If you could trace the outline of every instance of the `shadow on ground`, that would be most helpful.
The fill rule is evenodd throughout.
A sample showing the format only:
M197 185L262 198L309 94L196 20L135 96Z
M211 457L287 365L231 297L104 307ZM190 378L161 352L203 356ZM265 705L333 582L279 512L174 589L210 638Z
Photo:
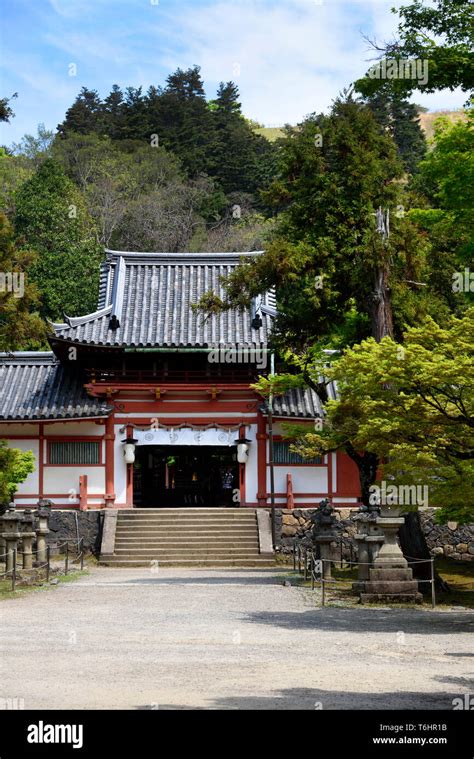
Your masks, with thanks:
M402 631L407 634L446 634L474 632L474 613L464 612L431 612L414 609L388 609L346 608L338 609L325 607L312 609L302 612L258 612L247 615L245 619L250 623L301 631L305 629L337 632L364 633L368 631L383 633Z
M385 692L377 693L339 692L316 689L294 688L274 692L266 696L252 696L217 698L210 701L209 705L196 707L188 704L159 704L159 710L305 710L313 711L339 709L362 710L404 710L453 710L453 699L458 695L441 691L428 694L414 691L410 692ZM156 705L141 705L134 708L140 710L156 710Z

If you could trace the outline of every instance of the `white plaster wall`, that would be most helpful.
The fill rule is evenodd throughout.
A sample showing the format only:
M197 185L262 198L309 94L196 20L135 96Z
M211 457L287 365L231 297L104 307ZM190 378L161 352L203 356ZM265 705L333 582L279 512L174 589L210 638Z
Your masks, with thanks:
M257 425L251 425L246 430L246 436L251 442L249 445L249 458L245 468L245 476L246 502L255 503L257 500L258 484L258 446L256 438L257 430Z
M72 490L76 491L79 497L79 477L82 475L88 475L88 493L91 495L105 493L105 467L87 467L83 466L69 467L64 466L62 467L46 467L44 470L44 493L46 498L50 494L68 494ZM72 498L73 503L76 501Z
M18 449L24 451L33 451L35 458L35 471L28 475L28 476L24 482L19 485L17 493L22 495L25 494L37 494L39 491L39 472L38 468L39 454L39 441L35 440L12 440L8 442L9 447Z
M37 437L39 433L39 425L35 424L0 424L0 438L7 438L11 435L30 435L33 437Z
M293 493L317 493L326 494L328 491L328 479L327 468L322 466L316 467L293 467L290 465L274 466L275 488L275 492L282 493L286 493L287 487L287 474L291 474L293 483ZM270 474L269 467L267 467L267 491L270 492Z
M51 436L77 436L81 437L100 436L105 434L105 425L92 422L84 422L80 423L74 422L48 424L44 426L44 433L46 437Z

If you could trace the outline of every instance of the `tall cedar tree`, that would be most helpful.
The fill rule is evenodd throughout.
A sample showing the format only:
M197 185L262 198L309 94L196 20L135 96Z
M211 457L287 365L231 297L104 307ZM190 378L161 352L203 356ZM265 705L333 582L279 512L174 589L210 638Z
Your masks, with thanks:
M37 251L38 257L30 270L30 277L39 287L42 297L41 315L55 321L61 320L64 312L73 316L91 312L95 309L100 263L104 254L96 241L93 222L86 209L82 195L60 166L49 158L43 163L34 176L21 187L17 195L16 213L14 222L17 233L23 235L27 245Z
M367 102L381 128L389 132L393 138L398 150L398 154L408 174L414 174L418 171L419 163L426 156L427 148L425 136L419 122L418 107L396 93L387 88L375 93L367 98Z
M8 351L34 349L40 348L45 342L46 332L45 325L38 315L40 302L38 290L29 277L29 271L36 259L36 253L23 247L22 242L16 239L12 226L4 213L0 211L0 270L5 277L5 287L0 288L0 351Z

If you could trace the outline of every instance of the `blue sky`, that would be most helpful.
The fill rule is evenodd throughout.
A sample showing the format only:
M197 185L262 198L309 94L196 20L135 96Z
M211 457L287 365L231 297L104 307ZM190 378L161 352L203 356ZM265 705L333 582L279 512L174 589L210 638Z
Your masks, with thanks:
M326 110L339 91L365 72L371 55L361 33L382 40L389 40L397 28L397 17L390 12L390 7L406 4L392 0L3 0L0 71L2 97L18 91L14 106L16 116L10 124L2 127L0 142L5 145L19 140L24 133L35 133L37 124L42 122L55 129L82 86L98 90L101 95L106 96L115 82L123 87L163 84L167 75L178 67L201 66L208 96L213 96L220 80L233 80L239 85L244 114L268 125L295 123L310 112ZM415 94L414 100L432 109L461 107L466 97L460 92L442 92L425 96Z

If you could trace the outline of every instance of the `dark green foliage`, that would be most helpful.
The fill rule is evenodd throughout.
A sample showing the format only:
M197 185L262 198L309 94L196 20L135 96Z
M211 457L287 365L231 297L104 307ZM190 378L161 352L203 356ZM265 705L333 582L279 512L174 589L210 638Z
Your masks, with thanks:
M391 80L391 86L400 94L408 94L415 89L424 92L432 92L446 88L453 90L458 87L467 93L472 92L474 85L473 22L471 0L435 0L434 4L426 0L415 0L410 4L394 10L401 18L398 30L398 39L382 48L382 56L387 59L418 59L428 61L429 74L426 82L407 78ZM384 79L371 78L367 75L356 83L356 88L363 94L368 96L384 88L387 83Z
M256 134L251 125L242 115L237 86L231 82L221 84L215 100L207 102L199 67L195 66L187 70L179 69L168 77L165 88L150 87L145 95L140 88L126 88L125 95L116 84L107 98L102 102L96 92L83 89L67 113L64 122L57 128L63 137L72 133L87 134L95 133L121 141L128 140L159 144L178 157L188 176L193 180L204 174L212 178L225 193L240 192L256 194L259 189L268 185L275 173L276 148L264 138Z
M299 350L321 340L332 341L339 345L344 336L349 340L376 332L377 279L381 271L386 274L388 299L394 304L393 331L398 335L406 323L414 323L431 309L442 308L439 295L416 284L424 281L428 273L428 242L407 217L397 215L397 208L404 200L401 179L403 172L392 137L381 129L368 106L355 100L350 95L336 101L329 115L311 116L296 128L289 128L281 148L279 177L265 194L266 204L273 204L279 213L277 230L265 253L255 263L243 268L229 280L228 302L241 302L272 286L276 286L279 300L278 338L281 345ZM391 212L390 238L384 243L376 228L376 213L379 206Z
M399 156L407 172L413 174L417 172L419 163L425 156L427 149L426 140L418 119L418 107L387 88L375 93L367 98L367 102L381 128L389 131L397 146Z
M42 299L41 316L54 321L61 321L64 312L70 315L80 315L93 311L96 305L99 267L104 253L96 241L93 222L87 212L81 193L56 162L49 158L43 163L34 176L23 185L17 195L15 225L16 231L24 236L27 246L33 248L39 255L30 270L30 278L40 288Z

